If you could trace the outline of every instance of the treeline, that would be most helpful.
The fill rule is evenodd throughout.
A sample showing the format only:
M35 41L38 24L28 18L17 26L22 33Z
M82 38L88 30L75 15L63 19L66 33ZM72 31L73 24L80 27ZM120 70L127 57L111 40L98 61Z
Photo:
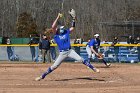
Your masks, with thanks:
M76 31L72 33L71 37L74 38L78 38L80 37L85 39L86 40L92 37L94 33L99 33L101 37L102 40L112 40L113 36L119 36L136 35L140 35L140 27L136 27L134 28L130 27L126 27L110 26L104 24L111 24L115 22L132 21L140 21L140 0L0 0L0 36L25 37L23 36L25 35L18 35L19 31L23 32L24 33L29 32L29 30L34 31L38 33L42 33L43 32L43 28L46 27L50 28L53 21L59 12L63 13L64 17L60 20L60 23L69 26L71 21L67 11L71 8L75 9L76 11L77 16ZM24 13L31 16L28 18L32 20L26 21L24 21L24 25L20 26L20 30L19 29L19 17ZM35 24L31 27L29 27L29 24ZM120 40L124 40L124 38L120 38ZM22 24L22 21L20 21L20 24Z

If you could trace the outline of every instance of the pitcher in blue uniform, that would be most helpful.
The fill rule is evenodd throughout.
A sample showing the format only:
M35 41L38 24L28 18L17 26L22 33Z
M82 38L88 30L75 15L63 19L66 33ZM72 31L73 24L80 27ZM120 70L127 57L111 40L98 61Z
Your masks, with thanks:
M57 43L59 51L60 52L58 57L52 66L47 69L47 71L40 76L35 79L37 81L44 79L46 76L47 75L56 69L62 62L65 58L69 57L74 59L78 61L83 63L83 64L87 66L95 72L99 72L99 69L96 68L90 64L91 63L87 61L89 60L85 60L78 55L72 48L71 50L70 38L70 34L69 36L70 32L72 32L74 30L75 26L75 19L72 20L72 27L68 28L70 29L65 29L64 26L59 26L59 27L56 25L59 18L61 17L59 13L58 15L52 26L53 30L54 30L55 34L54 38L56 43Z

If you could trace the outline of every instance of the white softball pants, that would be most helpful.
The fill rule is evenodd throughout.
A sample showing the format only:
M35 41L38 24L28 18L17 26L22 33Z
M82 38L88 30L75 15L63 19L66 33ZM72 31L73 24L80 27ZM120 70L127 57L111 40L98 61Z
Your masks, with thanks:
M92 52L89 46L87 44L86 49L88 56L88 58L93 58L91 57L95 58L95 54L93 53Z
M68 50L70 51L66 51L60 52L58 57L54 63L51 67L52 70L56 69L62 62L65 58L69 57L74 59L80 62L83 62L85 60L77 54L73 49Z

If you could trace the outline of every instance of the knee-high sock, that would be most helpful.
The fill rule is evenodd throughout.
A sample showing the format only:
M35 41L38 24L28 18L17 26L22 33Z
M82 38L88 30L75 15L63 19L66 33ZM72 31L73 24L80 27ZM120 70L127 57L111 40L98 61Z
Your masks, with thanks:
M106 66L107 64L107 63L103 58L102 61Z
M43 80L46 76L47 75L53 71L50 67L49 67L47 71L46 72L42 74L42 78Z
M95 67L90 64L91 63L86 60L85 61L84 59L83 64L87 66L93 70L94 70Z

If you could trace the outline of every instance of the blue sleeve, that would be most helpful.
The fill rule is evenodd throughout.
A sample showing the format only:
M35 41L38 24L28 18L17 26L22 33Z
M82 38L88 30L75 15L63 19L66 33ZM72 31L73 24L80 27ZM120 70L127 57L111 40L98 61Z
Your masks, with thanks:
M95 45L95 41L92 39L89 44L90 47Z
M69 34L70 34L70 29L66 29L66 33Z

